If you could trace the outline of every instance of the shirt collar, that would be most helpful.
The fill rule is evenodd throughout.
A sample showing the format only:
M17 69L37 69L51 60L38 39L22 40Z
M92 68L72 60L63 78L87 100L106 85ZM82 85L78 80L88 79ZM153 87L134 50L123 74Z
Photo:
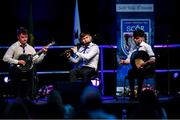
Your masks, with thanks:
M139 45L139 47L142 47L145 43L143 40Z
M27 46L27 42L25 45L22 45L18 40L18 46L19 46L23 47L22 46L26 47Z
M83 45L83 48L88 48L92 46L93 44L91 41L88 46Z
M91 41L88 46L83 46L88 48L94 45Z

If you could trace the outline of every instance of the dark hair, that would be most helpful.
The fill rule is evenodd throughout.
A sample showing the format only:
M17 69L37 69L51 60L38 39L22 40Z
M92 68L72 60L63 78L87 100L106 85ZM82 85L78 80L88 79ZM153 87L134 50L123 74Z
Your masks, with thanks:
M92 35L88 32L83 32L80 34L80 38L81 40L84 36L89 35L91 36Z
M139 29L138 29L134 31L133 32L133 37L146 37L145 32L143 30Z
M24 34L28 34L28 30L27 29L23 27L19 27L17 30L17 35L20 35L21 33Z

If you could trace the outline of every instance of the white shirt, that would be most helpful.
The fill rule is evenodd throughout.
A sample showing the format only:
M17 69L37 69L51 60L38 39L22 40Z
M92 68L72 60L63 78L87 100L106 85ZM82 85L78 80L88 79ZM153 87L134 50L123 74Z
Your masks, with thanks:
M27 43L25 47L24 50L25 48L25 53L23 53L23 48L21 47L21 43L18 41L16 42L10 46L3 57L3 61L11 64L18 64L18 57L22 54L27 54L34 55L36 52L34 48L28 44ZM45 55L44 52L43 54L34 56L33 59L34 63L38 63L42 61Z
M147 52L150 57L150 59L154 59L155 61L155 55L153 51L151 46L143 41L144 42L141 42L139 46L140 46L138 49L140 51L142 50L143 51ZM133 52L135 52L137 49L134 49L128 53L130 54L128 55L127 60L130 61L130 58Z
M82 45L76 53L75 53L77 57L72 57L72 56L69 58L70 62L77 63L75 64L80 63L81 63L81 66L85 66L93 68L96 70L97 70L99 60L99 56L100 52L99 47L95 44L91 42L87 47L85 51L84 53L84 51L85 47L83 46Z

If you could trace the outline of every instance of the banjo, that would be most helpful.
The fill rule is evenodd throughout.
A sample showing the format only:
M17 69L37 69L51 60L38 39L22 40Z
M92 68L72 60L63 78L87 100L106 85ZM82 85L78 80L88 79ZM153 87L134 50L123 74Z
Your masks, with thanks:
M43 49L40 50L34 54L33 55L29 54L21 54L18 58L18 60L23 60L27 63L25 65L19 64L16 65L16 68L22 72L26 72L32 69L34 64L33 59L33 57L42 53L43 51ZM53 42L50 43L43 48L47 48L55 44L54 40Z

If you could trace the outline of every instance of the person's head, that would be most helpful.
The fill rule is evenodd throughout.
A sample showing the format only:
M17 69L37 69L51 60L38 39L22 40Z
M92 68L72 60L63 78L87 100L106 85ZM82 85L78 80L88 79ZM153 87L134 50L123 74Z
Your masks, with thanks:
M102 101L101 100L101 96L100 92L98 88L94 86L87 86L84 90L82 94L81 95L81 100L80 98L81 103L84 107L84 108L89 110L93 110L101 108Z
M26 28L22 27L21 27L17 29L17 37L18 41L22 44L26 44L28 40L28 30Z
M80 43L84 45L88 45L91 41L92 43L92 37L90 33L88 32L82 32L80 35Z
M133 31L133 38L136 44L138 45L143 41L145 41L145 37L146 35L144 31L140 29L136 29L138 30Z

